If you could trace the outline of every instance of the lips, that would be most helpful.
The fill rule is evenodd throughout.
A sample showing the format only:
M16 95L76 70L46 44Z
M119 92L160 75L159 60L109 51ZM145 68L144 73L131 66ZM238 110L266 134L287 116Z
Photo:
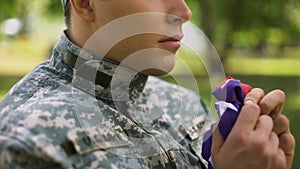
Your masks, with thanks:
M180 45L180 40L184 37L180 35L177 35L172 37L168 37L162 38L162 39L158 41L158 43L166 47L171 48L177 49L179 48L181 44Z
M170 37L169 36L165 37L158 41L161 43L168 41L180 41L183 37L183 35L177 34L179 35L175 35Z

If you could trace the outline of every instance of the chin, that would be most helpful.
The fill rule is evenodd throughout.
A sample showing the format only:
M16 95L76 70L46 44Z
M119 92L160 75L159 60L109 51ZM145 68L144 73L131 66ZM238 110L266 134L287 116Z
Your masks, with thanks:
M146 69L142 71L141 72L141 73L152 76L161 76L165 75L169 73L174 69L175 63L176 62L172 63L174 64L164 65L164 67L160 68L152 68Z
M160 76L165 75L169 73L174 69L175 65L175 55L173 54L165 56L158 58L156 58L155 61L153 59L151 65L153 66L148 68L142 71L144 73L145 71L145 74L155 76Z
M138 51L133 53L129 56L124 59L121 63L137 71L147 75L158 76L164 75L167 74L172 71L175 65L176 59L174 58L176 58L175 54L165 50L153 48L149 48L151 49L146 49Z

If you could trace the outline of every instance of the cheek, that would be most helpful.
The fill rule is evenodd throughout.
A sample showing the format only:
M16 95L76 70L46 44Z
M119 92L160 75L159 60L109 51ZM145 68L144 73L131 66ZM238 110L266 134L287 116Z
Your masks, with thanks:
M122 20L119 27L123 27L124 28L123 24L135 25L139 31L142 30L149 30L149 26L150 28L155 30L156 29L160 30L162 28L157 28L166 23L166 18L163 14L167 13L163 1L165 0L96 0L94 5L95 11L95 20L96 26L94 27L100 28L112 22L117 22ZM137 17L137 21L133 23L129 23L123 20L125 17L125 19L129 16L133 16ZM122 30L126 32L126 28ZM139 16L144 18L138 18ZM138 15L143 14L145 15Z
M125 16L137 13L150 12L163 12L161 8L162 8L162 4L159 1L155 0L97 0L95 2L96 16L107 23L122 17Z
M174 68L175 62L175 54L167 50L159 48L158 42L160 38L160 35L148 34L140 35L134 36L122 41L116 45L111 49L106 57L121 63L128 66L137 71L142 72L149 75L163 75L170 72Z

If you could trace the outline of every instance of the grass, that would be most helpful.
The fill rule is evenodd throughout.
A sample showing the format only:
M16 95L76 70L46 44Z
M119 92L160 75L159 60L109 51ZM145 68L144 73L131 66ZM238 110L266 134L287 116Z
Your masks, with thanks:
M44 56L48 55L45 52L47 47L44 45L40 45L37 48L35 43L30 43L26 40L24 39L20 39L15 41L9 42L2 42L2 45L0 45L0 58L1 62L0 63L0 75L23 75L27 73L28 72L39 63L47 57Z
M235 58L233 59L228 59L226 63L227 70L226 72L230 74L236 74L236 73L244 75L258 75L271 76L269 75L276 76L300 76L300 59L294 58L282 58L278 59L274 58Z

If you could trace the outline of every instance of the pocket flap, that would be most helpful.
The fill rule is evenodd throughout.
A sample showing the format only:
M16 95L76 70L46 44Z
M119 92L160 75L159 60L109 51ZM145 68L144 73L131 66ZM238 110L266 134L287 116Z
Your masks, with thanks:
M67 139L62 145L62 146L67 153L68 155L77 154L85 154L94 151L99 150L103 150L120 147L129 146L131 145L131 143L126 135L122 130L118 129L111 130L105 129L98 127L89 127L91 128L80 129L76 129L72 130L67 133Z

